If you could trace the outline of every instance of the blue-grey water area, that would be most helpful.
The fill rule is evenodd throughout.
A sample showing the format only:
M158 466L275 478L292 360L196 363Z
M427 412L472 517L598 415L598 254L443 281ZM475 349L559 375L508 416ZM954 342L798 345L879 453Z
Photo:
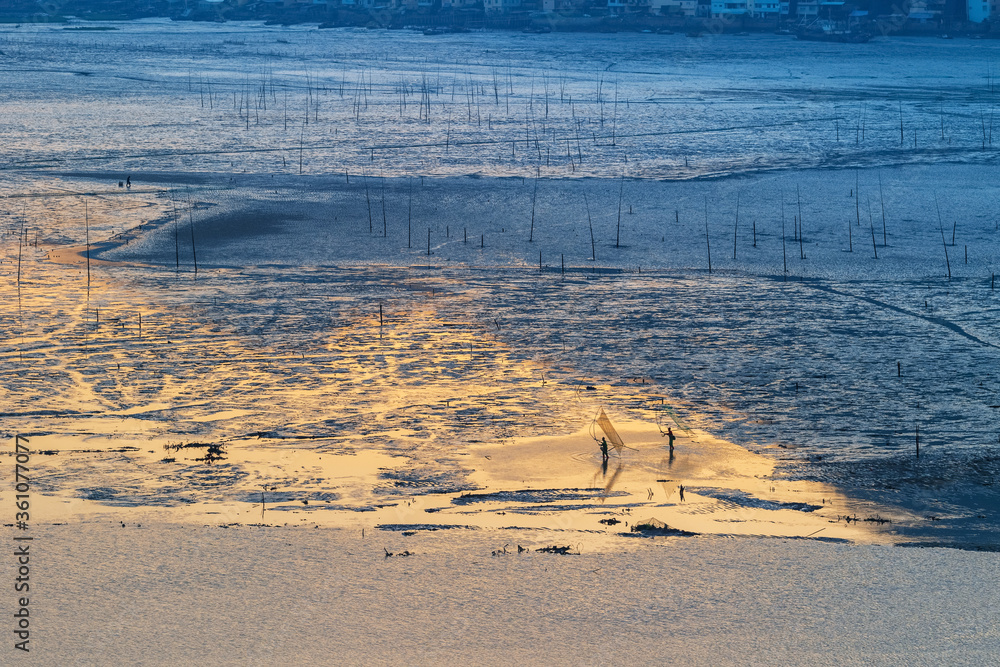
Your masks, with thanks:
M582 424L572 402L590 390L622 418L697 427L774 459L781 478L824 481L875 503L905 507L924 519L899 529L905 538L994 549L1000 512L995 484L1000 467L1000 334L994 277L1000 262L1000 167L993 143L1000 44L974 40L878 39L863 45L808 43L773 35L725 36L471 33L430 37L414 32L155 21L112 24L116 30L91 33L41 25L0 28L2 145L4 431L47 430L46 415L85 409L69 395L81 388L122 408L159 398L168 403L214 394L239 415L216 423L150 415L157 437L240 437L255 433L295 440L353 433L370 448L393 452L396 427L434 442L432 454L408 448L413 473L381 478L410 492L471 491L469 464L450 457L444 445L577 430ZM400 404L373 411L376 393L355 385L331 415L293 393L320 381L295 355L350 355L347 373L419 389L430 373L451 378L435 401L434 424ZM146 312L145 344L163 344L158 353L134 346L124 356L93 319L98 308L133 328L133 310ZM396 363L367 343L382 332L383 316L428 354ZM47 262L45 252L86 244L89 233L100 291L86 292L82 265ZM510 391L489 404L446 414L469 380ZM126 381L75 362L83 354L106 369L127 359L138 370ZM338 347L326 341L332 329L345 339Z

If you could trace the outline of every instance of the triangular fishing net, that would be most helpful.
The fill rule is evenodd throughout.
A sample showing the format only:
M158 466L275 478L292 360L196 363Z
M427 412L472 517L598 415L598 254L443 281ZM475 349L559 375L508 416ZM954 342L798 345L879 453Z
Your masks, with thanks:
M594 421L605 435L609 443L619 454L625 446L623 441L617 432L602 407ZM595 437L596 440L596 432Z
M656 421L659 429L662 435L666 435L667 428L675 425L683 431L690 434L692 430L682 422L674 409L669 406L660 406L657 411Z

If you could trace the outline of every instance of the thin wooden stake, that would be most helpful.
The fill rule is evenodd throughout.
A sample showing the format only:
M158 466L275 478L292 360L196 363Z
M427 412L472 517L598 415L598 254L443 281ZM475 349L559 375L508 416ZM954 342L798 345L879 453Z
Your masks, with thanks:
M880 171L879 172L879 190L881 206L882 210L883 232L883 247L887 247L886 218L884 200L882 188L882 183Z
M935 196L935 200L939 222L939 230L941 235L944 251L948 276L949 281L951 279L950 268L950 264L947 251L947 244L945 240L941 218L939 204L936 193Z
M176 204L173 205L174 216L175 246L175 272L179 272L179 231L178 218L176 208Z
M737 256L737 236L738 228L739 212L740 196L740 192L738 191L737 199L735 220L734 227L734 246L733 259L736 260Z
M85 202L85 215L86 237L86 248L87 270L87 284L90 285L91 278L90 265L90 253L89 230L89 214L86 199Z
M624 179L624 169L621 176L618 209L617 227L616 236L616 248L620 248L620 232L621 214ZM616 89L616 107L617 105L617 87Z
M189 196L189 215L190 231L192 243L192 249L195 275L197 275L198 269L197 264L195 240L193 221L193 207Z
M589 206L589 202L586 193L584 193L585 202L588 216L588 221L590 232L591 241L592 247L592 260L596 262L596 246L593 231L592 221Z
M18 239L18 244L19 248L18 253L17 278L17 282L18 288L20 285L21 266L22 260L22 256L23 242L22 238L24 233L24 222L22 218L21 226L21 230L19 230Z
M368 183L367 174L365 170L363 170L363 175L365 186L366 201L368 210L369 224L369 228L370 234L373 233L373 221L371 208L370 195Z
M710 274L712 273L711 260L710 244L709 231L708 208L708 199L706 195L705 200L705 218L706 240L707 248L708 266L708 270Z
M529 238L529 242L533 242L533 232L535 216L536 199L537 193L538 182L538 178L536 175L533 192L532 201L531 218Z
M899 111L900 133L900 145L902 146L904 142L904 136L903 119L901 101L899 103Z
M860 194L859 177L857 169L856 172L856 186L854 194L856 201L856 223L860 228Z

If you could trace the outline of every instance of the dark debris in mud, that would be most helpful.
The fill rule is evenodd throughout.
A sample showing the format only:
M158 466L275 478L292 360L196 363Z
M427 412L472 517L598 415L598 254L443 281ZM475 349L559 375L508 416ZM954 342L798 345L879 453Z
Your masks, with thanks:
M139 451L139 447L129 446L104 449L75 449L53 450L35 450L31 453L38 455L42 455L53 456L61 454L96 454L119 453L126 453Z
M674 528L661 521L654 519L650 519L632 525L630 529L630 533L646 536L695 536L697 533Z
M882 517L878 514L866 517L862 519L856 515L837 516L837 521L843 521L849 524L853 522L856 523L860 521L861 522L873 523L878 525L891 524L893 519ZM937 518L935 517L927 517L933 521Z
M578 551L574 553L571 546L561 546L554 545L536 549L536 552L545 553L550 553L562 555L579 555Z
M396 557L407 557L412 556L416 554L407 550L400 552L389 552L384 546L385 558Z
M194 443L184 443L168 444L164 445L164 450L177 452L183 449L200 449L204 448L206 452L204 456L195 458L194 460L211 464L215 462L225 460L225 445L218 443Z

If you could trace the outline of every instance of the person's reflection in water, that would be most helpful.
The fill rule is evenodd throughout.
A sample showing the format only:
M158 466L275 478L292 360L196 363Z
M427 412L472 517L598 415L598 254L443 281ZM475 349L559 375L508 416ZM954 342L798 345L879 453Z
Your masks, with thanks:
M668 467L672 467L674 461L675 455L673 449L671 449L669 453L668 462L667 461Z

